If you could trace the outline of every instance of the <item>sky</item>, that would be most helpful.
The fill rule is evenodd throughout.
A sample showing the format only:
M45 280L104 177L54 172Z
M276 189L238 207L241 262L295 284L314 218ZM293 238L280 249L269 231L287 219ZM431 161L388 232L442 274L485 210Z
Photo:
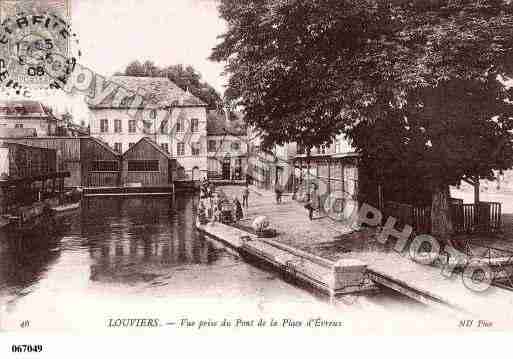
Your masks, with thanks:
M208 61L211 50L219 41L216 37L226 31L225 22L218 17L217 0L71 0L72 16L72 28L79 40L79 47L82 53L80 63L103 75L109 76L124 69L132 60L151 60L160 66L180 64L191 65L202 74L204 80L222 93L225 80L221 75L224 64Z

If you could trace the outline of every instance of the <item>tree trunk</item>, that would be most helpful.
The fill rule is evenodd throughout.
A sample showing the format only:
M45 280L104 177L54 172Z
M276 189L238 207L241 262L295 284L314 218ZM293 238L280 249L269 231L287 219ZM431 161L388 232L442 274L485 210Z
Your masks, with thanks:
M432 195L431 218L431 232L434 237L444 242L452 235L453 231L452 221L450 215L450 194L448 185L441 185L436 187Z
M474 204L478 205L480 201L480 187L479 178L477 178L474 183Z

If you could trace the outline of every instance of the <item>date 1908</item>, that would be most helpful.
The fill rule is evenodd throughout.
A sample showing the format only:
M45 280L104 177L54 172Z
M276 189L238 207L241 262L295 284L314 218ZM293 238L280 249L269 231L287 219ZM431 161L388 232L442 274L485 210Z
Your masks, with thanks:
M37 345L24 344L20 345L12 345L10 350L14 353L29 353L33 352L35 353L42 352L43 350L43 346L41 345Z

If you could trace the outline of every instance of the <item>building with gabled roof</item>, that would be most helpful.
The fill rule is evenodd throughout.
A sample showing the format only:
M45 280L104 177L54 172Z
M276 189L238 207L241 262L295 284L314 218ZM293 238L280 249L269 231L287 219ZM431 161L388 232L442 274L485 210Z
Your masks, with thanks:
M0 102L0 136L4 136L8 129L28 129L33 132L38 136L50 136L57 135L59 128L62 124L62 121L56 118L53 114L51 110L38 101L28 100L10 100Z
M177 173L175 178L179 180L197 180L207 177L207 154L206 147L207 117L206 104L189 92L182 89L167 78L158 77L114 76L109 79L120 86L131 95L124 100L116 101L114 93L99 104L90 105L93 116L90 126L90 135L99 138L120 154L124 153L137 143L143 138L148 137L173 158L177 161ZM142 97L142 102L135 102L131 100L134 93Z
M123 153L122 158L122 170L121 177L122 181L121 186L134 186L149 187L156 186L161 187L168 186L172 186L173 176L175 161L168 152L164 150L156 143L152 139L147 137L143 137L132 147Z

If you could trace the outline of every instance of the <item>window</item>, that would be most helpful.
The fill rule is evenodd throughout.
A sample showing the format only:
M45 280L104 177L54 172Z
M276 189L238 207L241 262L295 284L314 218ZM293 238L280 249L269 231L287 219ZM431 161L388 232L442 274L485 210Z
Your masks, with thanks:
M216 150L216 141L214 140L209 140L208 143L208 151L211 152L215 152Z
M176 131L179 132L184 132L184 126L183 119L178 119L177 122L176 127Z
M198 132L199 130L199 120L194 118L192 119L191 120L191 132Z
M238 151L240 148L240 143L238 142L232 142L231 145L231 149L235 151Z
M198 143L191 143L191 154L194 156L198 156L200 153L200 144Z
M156 110L153 109L152 111L151 109L150 116L151 119L155 119L156 117Z
M129 144L129 148L133 147L135 144L136 143L130 142Z
M122 143L117 142L115 143L114 144L114 150L120 153L122 153Z
M15 128L23 128L23 124L15 124Z
M131 133L135 133L136 131L136 121L134 120L129 120L129 132Z
M104 133L108 132L108 120L106 119L101 119L100 122L100 132Z
M304 146L300 145L298 145L297 148L297 153L300 154L305 154L305 150L306 151Z
M162 142L161 147L166 153L169 153L169 144L167 143L163 143Z
M119 171L119 165L117 161L93 161L91 164L90 171L93 172L114 172Z
M185 179L186 175L185 174L185 169L183 167L179 167L177 170L177 178L180 179Z
M161 134L166 134L167 132L167 127L168 123L167 121L163 121L160 126L160 130Z
M319 147L318 152L320 154L326 154L326 145L323 145Z
M183 142L179 142L178 144L177 142L177 154L178 156L182 156L185 155L185 144Z
M114 132L119 133L121 133L122 132L122 128L121 121L122 120L116 119L114 121Z
M159 161L157 160L131 160L133 161L128 161L128 171L133 172L158 172L159 170Z

